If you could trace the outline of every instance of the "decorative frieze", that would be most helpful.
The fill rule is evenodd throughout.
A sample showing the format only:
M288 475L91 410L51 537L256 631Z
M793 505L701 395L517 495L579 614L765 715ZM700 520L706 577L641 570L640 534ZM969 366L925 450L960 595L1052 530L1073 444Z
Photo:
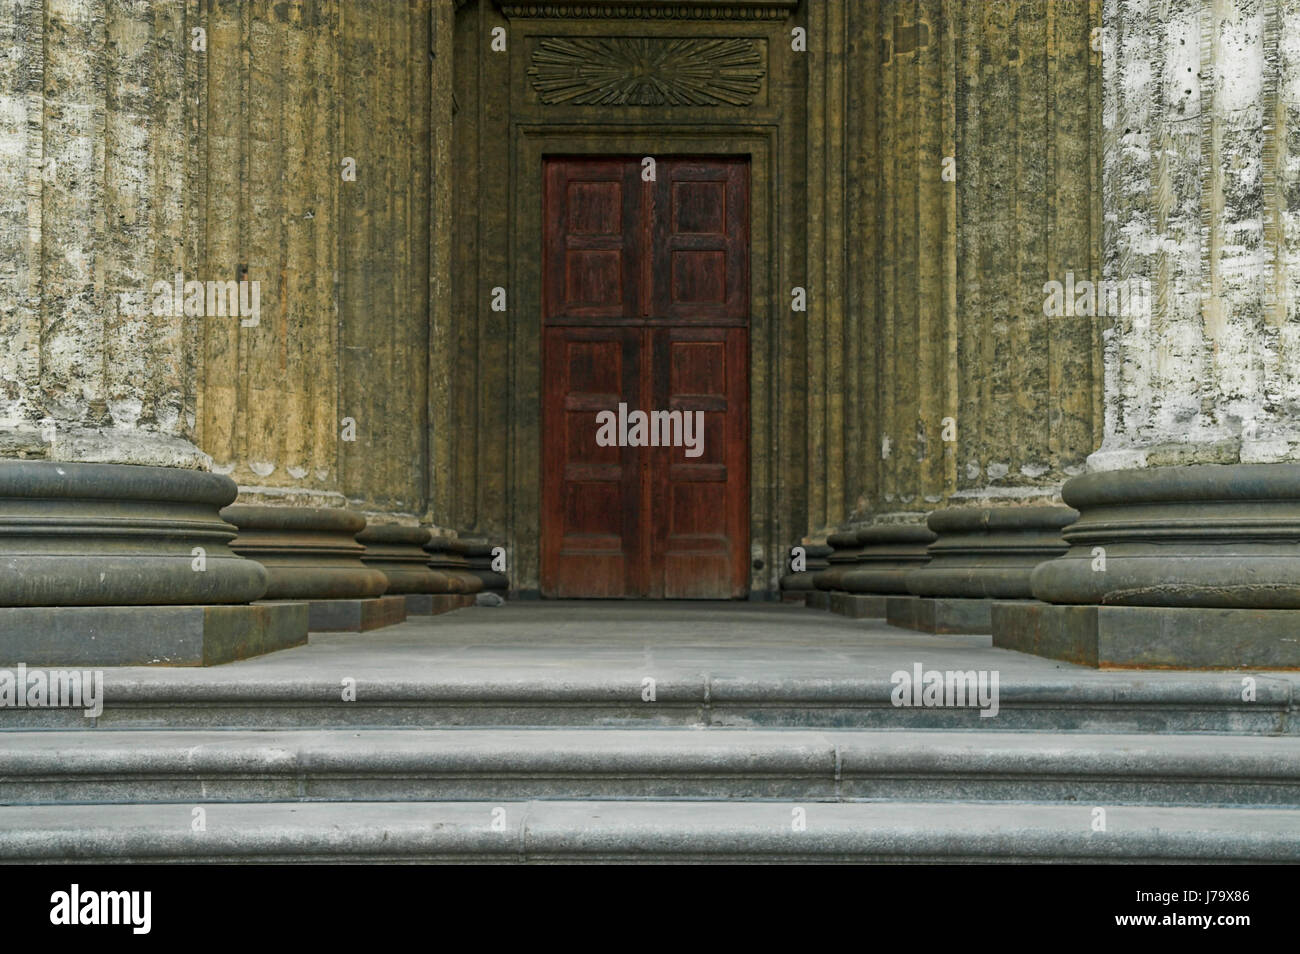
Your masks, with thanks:
M779 20L791 16L799 0L737 0L733 2L696 3L677 0L662 0L658 2L578 2L568 3L559 0L551 3L501 3L502 13L508 18L702 20Z
M665 37L555 37L540 39L532 54L528 75L542 103L552 105L653 106L746 106L753 103L766 73L764 52L759 40L748 38Z

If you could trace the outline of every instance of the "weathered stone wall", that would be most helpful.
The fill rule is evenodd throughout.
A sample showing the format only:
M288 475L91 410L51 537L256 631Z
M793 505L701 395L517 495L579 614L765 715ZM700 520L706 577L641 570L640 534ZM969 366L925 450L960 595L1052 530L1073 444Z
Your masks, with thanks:
M1089 462L1099 470L1174 464L1300 461L1300 322L1296 293L1300 283L1300 66L1300 6L1286 0L1191 2L1169 11L1150 3L1107 0L1105 191L1107 276L1115 279L1146 278L1154 291L1149 320L1120 319L1106 339L1107 396L1105 445Z

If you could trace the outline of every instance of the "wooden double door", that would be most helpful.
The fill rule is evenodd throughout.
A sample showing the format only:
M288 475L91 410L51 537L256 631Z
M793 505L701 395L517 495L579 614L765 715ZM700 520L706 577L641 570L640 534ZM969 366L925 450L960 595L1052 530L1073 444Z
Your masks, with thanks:
M737 598L748 588L749 456L749 176L745 160L661 157L650 171L641 157L548 159L544 171L543 333L544 337L541 587L546 597Z

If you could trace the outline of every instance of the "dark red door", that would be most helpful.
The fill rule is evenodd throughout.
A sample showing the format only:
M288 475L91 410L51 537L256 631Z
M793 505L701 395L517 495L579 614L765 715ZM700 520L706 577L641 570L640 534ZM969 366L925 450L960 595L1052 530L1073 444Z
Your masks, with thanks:
M732 598L746 595L748 576L748 166L742 159L658 159L653 181L643 181L640 157L623 159L552 159L545 168L542 588L544 595L558 597ZM638 432L635 411L647 416Z

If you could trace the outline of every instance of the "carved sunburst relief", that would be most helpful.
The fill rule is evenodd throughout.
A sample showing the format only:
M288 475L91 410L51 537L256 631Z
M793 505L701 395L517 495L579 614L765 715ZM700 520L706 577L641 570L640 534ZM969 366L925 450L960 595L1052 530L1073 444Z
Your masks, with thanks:
M760 89L764 73L762 53L756 40L740 38L665 38L608 37L602 38L542 38L533 52L529 74L543 104L651 106L748 106Z

